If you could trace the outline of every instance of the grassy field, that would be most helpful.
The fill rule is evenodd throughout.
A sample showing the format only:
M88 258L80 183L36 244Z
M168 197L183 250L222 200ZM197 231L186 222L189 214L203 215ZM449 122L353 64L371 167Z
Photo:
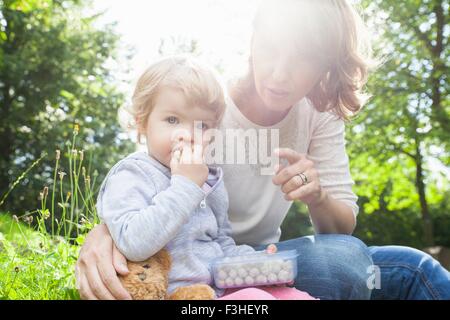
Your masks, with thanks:
M70 244L63 237L52 239L47 235L32 229L22 222L17 221L7 214L0 213L0 299L22 299L43 300L80 299L75 287L74 266L78 255L79 245Z
M94 201L97 188L96 181L96 171L91 175L89 169L92 163L84 161L84 152L77 149L76 140L79 128L75 126L72 141L68 141L67 152L56 150L55 155L55 164L53 176L53 184L49 186L43 186L40 196L41 206L19 217L8 213L0 212L0 299L7 300L14 299L45 300L80 299L75 284L74 268L80 248L84 240L85 235L99 222ZM6 201L9 194L28 174L31 169L39 164L41 158L33 163L12 185L10 189L0 200L0 206ZM62 171L62 166L69 169L67 172Z

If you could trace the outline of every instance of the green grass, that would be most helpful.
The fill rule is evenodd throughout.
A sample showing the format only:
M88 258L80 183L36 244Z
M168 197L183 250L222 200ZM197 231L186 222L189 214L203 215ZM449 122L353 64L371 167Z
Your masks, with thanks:
M80 299L75 286L74 268L80 246L68 243L63 237L54 238L32 229L23 223L15 221L9 214L0 213L0 299L54 300L69 299Z
M0 213L0 299L54 300L67 299L80 299L75 284L75 274L74 270L80 247L84 240L85 235L99 222L95 205L95 195L97 191L96 180L97 172L90 174L91 162L84 162L84 151L77 149L77 138L79 127L75 125L72 139L66 143L67 149L64 153L58 149L55 153L55 164L53 176L53 185L44 187L40 193L41 207L18 218L8 213ZM17 184L21 182L31 169L36 166L44 156L36 160L27 170L14 181L7 193L0 198L0 208ZM67 173L62 171L61 165L69 169Z

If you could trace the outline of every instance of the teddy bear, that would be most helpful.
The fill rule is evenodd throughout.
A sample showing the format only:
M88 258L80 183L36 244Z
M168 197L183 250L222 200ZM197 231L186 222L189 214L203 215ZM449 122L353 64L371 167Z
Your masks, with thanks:
M130 272L125 276L118 276L121 282L125 288L130 294L134 300L213 300L215 297L215 292L209 285L203 284L197 284L178 288L169 295L167 291L168 287L169 272L171 267L171 258L167 250L163 249L147 260L140 262L135 262L127 261L128 268Z

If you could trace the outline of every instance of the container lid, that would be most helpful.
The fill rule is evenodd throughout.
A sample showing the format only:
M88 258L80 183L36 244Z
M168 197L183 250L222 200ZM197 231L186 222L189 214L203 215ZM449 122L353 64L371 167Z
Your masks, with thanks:
M294 250L289 250L279 251L275 253L268 253L264 250L260 251L256 251L256 252L243 255L230 256L217 258L212 261L212 264L231 264L256 261L263 261L268 259L272 260L273 259L292 259L297 258L298 255L297 250L293 249Z

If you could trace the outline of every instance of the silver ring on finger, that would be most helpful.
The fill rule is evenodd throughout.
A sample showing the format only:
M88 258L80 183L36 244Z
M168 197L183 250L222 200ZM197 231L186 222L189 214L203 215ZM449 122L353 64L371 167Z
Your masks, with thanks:
M304 173L300 173L296 175L298 176L298 178L299 176L302 181L302 185L305 185L309 183L307 182L309 182L307 177Z

